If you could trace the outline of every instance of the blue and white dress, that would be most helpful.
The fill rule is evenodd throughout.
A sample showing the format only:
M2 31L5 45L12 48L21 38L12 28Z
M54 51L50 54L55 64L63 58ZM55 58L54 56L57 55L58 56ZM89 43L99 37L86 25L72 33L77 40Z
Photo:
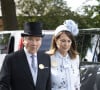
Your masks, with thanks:
M68 54L64 57L57 51L54 56L53 54L51 57L51 84L52 90L80 90L80 81L79 66L79 56L77 56L76 60L71 60Z

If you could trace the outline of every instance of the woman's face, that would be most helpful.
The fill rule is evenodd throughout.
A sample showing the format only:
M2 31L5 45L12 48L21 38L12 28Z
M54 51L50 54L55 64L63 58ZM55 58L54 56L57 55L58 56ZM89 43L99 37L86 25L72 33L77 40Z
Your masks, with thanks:
M36 37L30 36L32 37L24 37L24 39L23 43L29 53L33 53L31 54L37 53L37 52L41 45L42 39L41 37Z
M67 53L69 50L71 46L72 42L72 40L63 32L60 36L56 41L56 43L58 50L62 53Z

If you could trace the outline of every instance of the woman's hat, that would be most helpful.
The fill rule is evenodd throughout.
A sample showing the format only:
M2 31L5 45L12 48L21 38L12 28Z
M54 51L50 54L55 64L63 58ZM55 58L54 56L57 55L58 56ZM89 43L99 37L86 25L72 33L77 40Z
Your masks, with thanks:
M54 33L55 36L57 36L59 32L64 31L69 31L67 27L64 26L66 25L59 25L56 29Z
M42 23L38 22L26 22L24 25L24 33L21 34L22 37L26 36L30 36L43 37L42 32Z
M73 20L69 19L70 20L65 20L63 24L64 25L60 25L56 28L55 33L55 37L59 32L64 31L68 31L72 33L72 35L77 36L79 32L78 26Z

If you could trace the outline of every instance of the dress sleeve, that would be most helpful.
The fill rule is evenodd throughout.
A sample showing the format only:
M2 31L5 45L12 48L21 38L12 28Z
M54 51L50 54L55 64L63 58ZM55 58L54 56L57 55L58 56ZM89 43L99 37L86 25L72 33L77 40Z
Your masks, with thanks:
M76 59L77 63L77 69L76 82L75 87L76 89L74 90L80 90L80 71L79 67L80 63L79 55L77 55L77 61Z

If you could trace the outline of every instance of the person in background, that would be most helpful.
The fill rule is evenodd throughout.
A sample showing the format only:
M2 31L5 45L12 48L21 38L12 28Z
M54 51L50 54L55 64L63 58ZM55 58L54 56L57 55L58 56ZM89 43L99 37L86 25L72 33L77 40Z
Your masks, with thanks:
M51 90L51 86L50 69L50 56L40 51L39 50L40 46L41 46L43 34L42 33L42 23L38 22L26 22L24 25L24 33L21 34L22 38L23 38L23 42L24 48L13 53L9 54L6 56L0 72L0 90Z
M74 36L76 36L78 33L79 32L77 24L72 20L65 20L64 24L63 25L59 25L56 29L54 33L54 35L52 41L50 50L45 53L48 53L50 55L51 59L51 86L52 90L80 90L80 81L79 64L79 53L77 51L76 44Z

